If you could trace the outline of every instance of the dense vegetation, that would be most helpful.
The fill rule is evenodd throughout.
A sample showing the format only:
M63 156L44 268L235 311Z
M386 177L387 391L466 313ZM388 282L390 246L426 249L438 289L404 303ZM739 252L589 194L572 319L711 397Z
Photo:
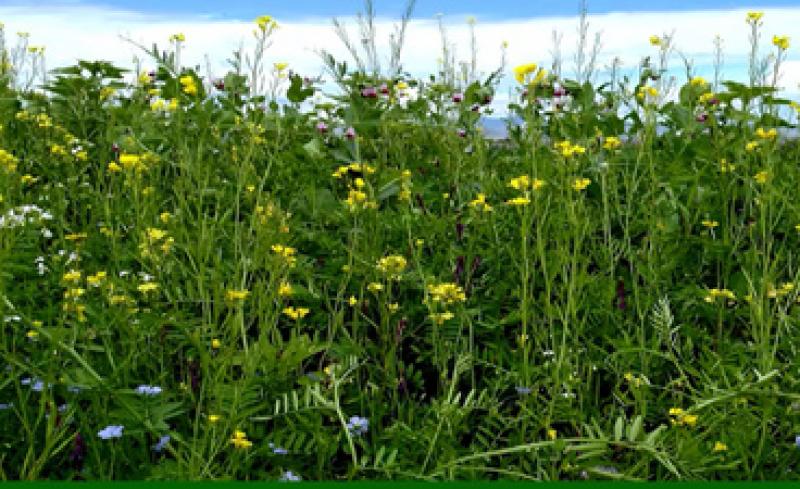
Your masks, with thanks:
M800 454L799 320L800 149L779 132L796 128L798 106L782 99L771 84L712 83L690 75L670 99L660 69L644 63L638 80L618 79L602 85L566 80L530 64L512 70L519 87L509 111L520 119L503 142L484 139L479 126L501 73L465 84L444 73L422 80L352 68L327 57L330 76L342 89L326 102L312 101L320 81L301 78L278 63L269 92L286 96L286 104L251 90L240 65L221 80L179 66L174 53L184 40L175 35L172 52L153 51L154 71L128 72L99 61L56 70L41 89L20 89L6 61L0 79L0 319L0 476L5 479L581 479L796 479ZM274 22L262 17L257 30L266 37ZM788 39L776 38L777 60L788 48ZM667 38L650 40L662 56ZM755 32L761 17L748 19Z

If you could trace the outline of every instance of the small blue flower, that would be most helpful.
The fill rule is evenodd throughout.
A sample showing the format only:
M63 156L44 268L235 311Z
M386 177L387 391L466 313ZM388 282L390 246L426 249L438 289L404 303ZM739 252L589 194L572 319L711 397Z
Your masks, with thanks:
M106 440L114 438L121 438L124 426L120 425L110 425L98 432L98 436L102 439Z
M140 385L136 390L137 393L141 395L154 396L159 394L162 392L162 388L158 386Z
M797 448L800 448L800 436L797 436L795 440L795 445L796 443Z
M272 450L274 454L283 455L284 455L288 454L288 450L285 449L281 447L277 447L274 443L270 442L268 445L271 450Z
M171 436L169 435L165 435L161 437L160 437L159 441L152 447L153 451L158 452L162 452L166 446L171 440Z
M529 395L532 391L531 387L519 386L516 389L517 393L521 395Z
M362 417L356 416L352 416L346 426L349 432L354 435L359 436L367 432L368 430L369 423L368 419Z
M284 472L280 479L280 481L287 482L297 482L303 480L300 476L295 474L291 471L288 471Z

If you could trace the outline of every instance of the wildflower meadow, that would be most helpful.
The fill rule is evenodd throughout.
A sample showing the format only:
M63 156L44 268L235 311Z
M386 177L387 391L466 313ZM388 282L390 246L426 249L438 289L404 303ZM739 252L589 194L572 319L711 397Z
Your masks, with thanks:
M771 33L768 16L751 11L740 23L752 46L748 80L704 79L688 68L678 77L665 73L675 47L669 34L634 40L653 50L632 76L593 67L592 43L582 37L580 68L573 77L546 59L515 66L498 57L496 72L481 74L442 55L439 72L412 78L401 64L404 31L413 1L391 41L350 39L337 23L352 58L341 60L322 50L323 77L294 71L291 60L272 60L268 48L280 19L258 17L248 46L233 55L227 75L215 76L180 61L193 39L179 33L144 51L136 67L91 60L64 67L46 66L46 49L0 28L0 477L4 480L693 480L800 480L800 148L796 139L800 105L780 88L781 64L793 47L788 33ZM501 78L513 84L503 138L486 137ZM370 14L360 24L369 35ZM388 45L388 63L377 53Z

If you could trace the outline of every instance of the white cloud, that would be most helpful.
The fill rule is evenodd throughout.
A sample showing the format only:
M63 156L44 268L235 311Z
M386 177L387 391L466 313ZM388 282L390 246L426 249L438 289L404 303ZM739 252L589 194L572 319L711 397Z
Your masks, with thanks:
M163 49L171 33L182 32L187 38L183 64L205 66L204 56L208 55L217 74L222 74L227 68L225 61L239 45L252 46L252 22L227 21L198 16L181 18L144 14L76 3L37 8L0 5L0 20L5 23L8 39L17 31L30 31L32 45L46 45L49 67L73 63L77 59L105 59L125 67L132 67L133 56L145 57L144 53L119 37L125 35L147 46L157 41ZM674 32L676 46L695 62L697 73L709 77L712 72L713 37L718 33L724 41L726 67L723 72L728 77L742 77L747 58L749 27L744 23L745 10L693 11L661 13L610 13L590 16L590 32L602 31L602 51L598 64L601 68L617 55L627 69L634 70L642 57L656 54L648 42L649 35ZM478 68L486 74L499 67L501 42L508 41L508 66L531 61L550 66L553 29L563 33L562 50L565 74L571 74L574 47L577 43L577 19L573 17L551 17L478 23L476 27L478 42ZM295 70L312 75L322 73L321 61L314 51L323 46L341 59L346 59L346 53L327 19L309 19L300 21L282 22L267 56L267 62L288 61ZM442 48L436 20L415 20L409 27L403 58L405 69L420 76L434 72ZM771 35L795 32L800 22L800 7L765 9L762 52L769 51ZM466 23L447 25L449 40L456 45L458 59L465 60L469 57L469 33ZM800 82L800 59L797 48L792 48L781 83L795 93ZM377 23L379 39L384 48L392 29L392 21L382 19ZM673 57L672 67L680 68L680 58ZM356 39L355 23L350 19L351 31Z

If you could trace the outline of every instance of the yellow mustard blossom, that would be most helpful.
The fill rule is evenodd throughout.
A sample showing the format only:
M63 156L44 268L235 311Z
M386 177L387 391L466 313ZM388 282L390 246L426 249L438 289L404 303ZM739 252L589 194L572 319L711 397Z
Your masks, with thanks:
M758 147L759 146L758 142L754 141L750 141L752 142L748 142L745 146L745 150L748 152L752 152L755 151Z
M284 314L294 320L299 320L306 316L310 311L308 308L301 307L297 308L290 306L282 310L283 314Z
M0 169L2 169L9 173L15 172L18 166L18 159L12 154L6 151L7 150L0 149Z
M660 36L656 35L652 35L649 37L649 41L652 46L661 46L662 44L662 39Z
M94 287L99 287L102 283L107 277L107 273L104 271L100 271L96 273L87 277L87 285Z
M723 452L728 451L728 446L724 443L720 441L716 441L713 447L713 452Z
M442 303L449 305L458 302L464 302L466 298L463 288L454 283L440 283L428 285L428 291L434 303Z
M162 212L159 216L159 220L164 224L165 224L169 223L173 215L169 212L165 211L166 212Z
M766 130L760 127L756 129L755 134L758 138L768 140L774 140L777 136L777 129L773 128Z
M351 295L348 300L348 304L352 307L354 307L358 305L358 299L354 296Z
M278 290L278 296L285 298L293 296L293 288L288 282L284 281L279 284Z
M436 325L441 326L445 322L449 320L454 318L454 314L448 311L438 313L434 313L429 316L430 318Z
M524 84L528 75L534 72L539 66L535 63L529 63L520 65L514 68L514 75L517 82L521 84Z
M81 241L87 239L88 235L87 233L83 232L79 233L72 233L65 235L65 239L69 241Z
M152 282L146 282L137 286L137 290L141 293L145 294L156 291L159 287L158 283Z
M573 190L578 191L582 191L586 189L591 183L591 180L587 178L577 178L579 179L575 179L572 185Z
M736 166L732 164L731 164L725 159L721 159L720 162L720 169L721 173L725 173L732 172L735 170Z
M228 290L226 293L226 300L231 302L242 301L248 297L250 293L248 290Z
M296 249L285 245L276 244L271 247L272 251L277 255L283 258L286 263L290 266L294 265L296 261Z
M698 97L698 102L701 104L708 104L715 98L715 94L712 92L705 92Z
M766 171L761 171L754 175L754 179L757 183L761 184L765 184L768 181L769 177L769 173Z
M198 94L198 87L196 83L195 78L190 75L185 75L180 77L179 81L182 86L182 90L186 95L194 96Z
M752 24L759 22L762 18L764 14L764 12L758 11L749 11L746 15L746 22Z
M517 197L507 200L506 203L507 205L516 206L524 206L530 204L530 198L522 196L518 197Z
M777 47L781 50L785 50L789 49L790 45L790 38L787 36L779 36L775 35L772 39L772 44Z
M715 228L719 226L719 222L714 220L704 220L700 223L705 227L711 229Z
M278 27L277 23L271 16L267 15L262 15L255 19L255 21L259 29L263 32L269 31L274 29Z
M222 343L219 339L215 338L213 338L210 344L212 349L220 349L222 345Z
M380 283L376 282L371 282L373 283L368 284L367 288L370 292L377 293L383 290L384 286Z
M644 100L649 97L651 99L655 99L659 94L658 90L654 87L650 86L641 86L636 96L641 100Z
M122 171L122 167L115 162L114 163L113 161L108 163L107 168L110 173L117 173Z
M184 34L182 33L177 33L170 36L170 41L173 42L185 42L186 38Z
M480 210L484 212L491 212L493 209L491 205L486 202L486 197L484 193L479 193L476 198L471 201L469 205L472 209L473 208Z
M397 255L391 255L380 259L379 259L376 266L378 270L387 275L393 279L398 279L400 275L405 269L407 265L407 261L403 256Z
M248 440L245 432L239 430L235 430L233 437L229 441L237 448L249 448L252 446L252 442Z
M32 340L36 339L39 335L39 332L34 330L30 330L26 333L26 337L31 340Z
M555 429L549 428L547 431L547 438L552 441L556 440L557 438L557 432Z
M736 300L736 296L731 290L725 289L712 288L704 299L707 303L712 303L718 298L723 298L732 301Z
M607 150L615 150L621 147L622 143L618 137L612 136L607 136L603 144L603 148Z
M690 81L690 85L694 87L706 87L708 86L708 82L702 77L696 76L697 77L693 77Z
M275 71L279 72L279 73L284 71L288 68L289 64L285 62L275 62L273 66L275 70Z
M584 154L586 150L583 146L578 145L574 145L568 141L562 141L554 145L556 150L564 157L567 158L577 155Z
M671 425L686 426L692 427L695 426L699 418L695 415L686 413L683 409L679 408L670 408L669 413Z
M216 423L221 420L221 416L216 414L209 414L207 417L208 422L212 424Z

